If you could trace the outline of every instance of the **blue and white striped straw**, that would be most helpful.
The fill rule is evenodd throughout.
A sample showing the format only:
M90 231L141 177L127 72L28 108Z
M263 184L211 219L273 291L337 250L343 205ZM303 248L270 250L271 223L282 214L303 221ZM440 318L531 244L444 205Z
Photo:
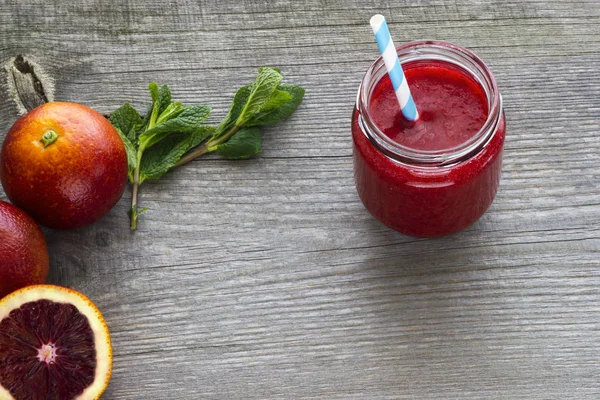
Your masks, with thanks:
M418 113L408 85L398 58L397 52L393 42L384 15L376 14L370 20L370 24L373 30L377 44L382 55L388 73L394 89L402 112L405 118L412 122L418 120Z

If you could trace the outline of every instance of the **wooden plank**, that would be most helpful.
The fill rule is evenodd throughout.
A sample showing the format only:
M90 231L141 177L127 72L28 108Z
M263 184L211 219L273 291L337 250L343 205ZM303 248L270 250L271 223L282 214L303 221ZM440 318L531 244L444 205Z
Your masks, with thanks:
M235 89L251 79L259 65L281 66L287 79L307 87L306 101L288 122L265 131L264 153L252 160L232 162L209 156L142 187L142 202L149 207L136 234L130 234L125 218L129 193L106 218L91 227L69 232L46 231L52 257L51 281L83 291L99 305L108 320L115 346L115 371L106 399L286 398L453 399L598 399L600 392L597 376L600 365L600 142L599 3L595 1L394 1L382 7L377 1L225 2L145 1L20 2L5 0L0 8L0 63L23 53L44 67L56 83L55 99L83 102L106 114L127 100L142 110L147 102L146 86L152 79L170 85L179 101L214 105L214 122L224 115ZM366 21L376 11L387 14L396 42L420 38L448 39L473 49L490 65L498 80L506 106L508 129L502 185L493 207L477 224L454 236L433 240L415 239L392 232L372 219L359 202L353 184L349 118L360 77L378 54ZM0 121L6 130L18 116L4 77L0 80Z

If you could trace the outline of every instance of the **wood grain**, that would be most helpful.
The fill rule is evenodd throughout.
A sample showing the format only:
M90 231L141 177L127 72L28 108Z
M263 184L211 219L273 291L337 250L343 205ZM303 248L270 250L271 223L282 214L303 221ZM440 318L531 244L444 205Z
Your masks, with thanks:
M302 1L83 1L79 2L3 0L0 9L0 63L22 53L41 64L56 82L55 99L77 101L108 113L126 100L143 110L149 81L168 83L179 101L214 104L213 122L223 117L236 88L250 80L260 65L280 66L287 80L307 87L305 102L289 121L266 131L264 152L254 160L230 162L211 155L173 172L160 182L142 186L142 203L151 209L141 219L139 232L130 234L125 216L129 193L104 220L88 228L67 232L45 231L51 251L51 282L82 290L98 304L108 321L114 342L115 371L105 399L598 399L600 395L600 127L600 3L596 1L358 1L308 0ZM501 188L494 204L478 223L457 235L435 240L413 239L388 230L368 216L354 191L349 120L359 81L377 53L367 21L377 11L386 14L396 42L427 38L450 40L472 49L488 63L499 82L506 108L508 130ZM0 118L3 135L18 116L4 79L0 79Z

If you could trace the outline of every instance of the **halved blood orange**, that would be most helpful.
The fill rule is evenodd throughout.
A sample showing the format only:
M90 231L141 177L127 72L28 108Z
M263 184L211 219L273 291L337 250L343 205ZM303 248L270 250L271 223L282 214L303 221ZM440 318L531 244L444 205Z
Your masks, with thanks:
M98 399L107 387L112 371L112 349L109 331L101 313L87 297L80 293L67 288L51 285L33 285L13 292L0 301L0 400L79 400Z

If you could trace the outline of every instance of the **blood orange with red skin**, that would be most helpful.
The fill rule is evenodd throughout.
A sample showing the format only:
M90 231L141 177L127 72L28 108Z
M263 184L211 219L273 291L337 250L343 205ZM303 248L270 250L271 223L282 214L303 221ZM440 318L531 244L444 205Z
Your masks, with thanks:
M49 258L47 246L43 233L33 219L23 211L8 203L0 200L0 298L20 288L29 285L44 283L48 275L49 263Z
M115 205L122 195L127 182L127 158L124 145L116 130L104 116L84 105L64 102L51 102L34 109L19 119L7 133L0 155L0 181L11 202L23 209L42 225L57 229L72 229L90 224L101 218Z

